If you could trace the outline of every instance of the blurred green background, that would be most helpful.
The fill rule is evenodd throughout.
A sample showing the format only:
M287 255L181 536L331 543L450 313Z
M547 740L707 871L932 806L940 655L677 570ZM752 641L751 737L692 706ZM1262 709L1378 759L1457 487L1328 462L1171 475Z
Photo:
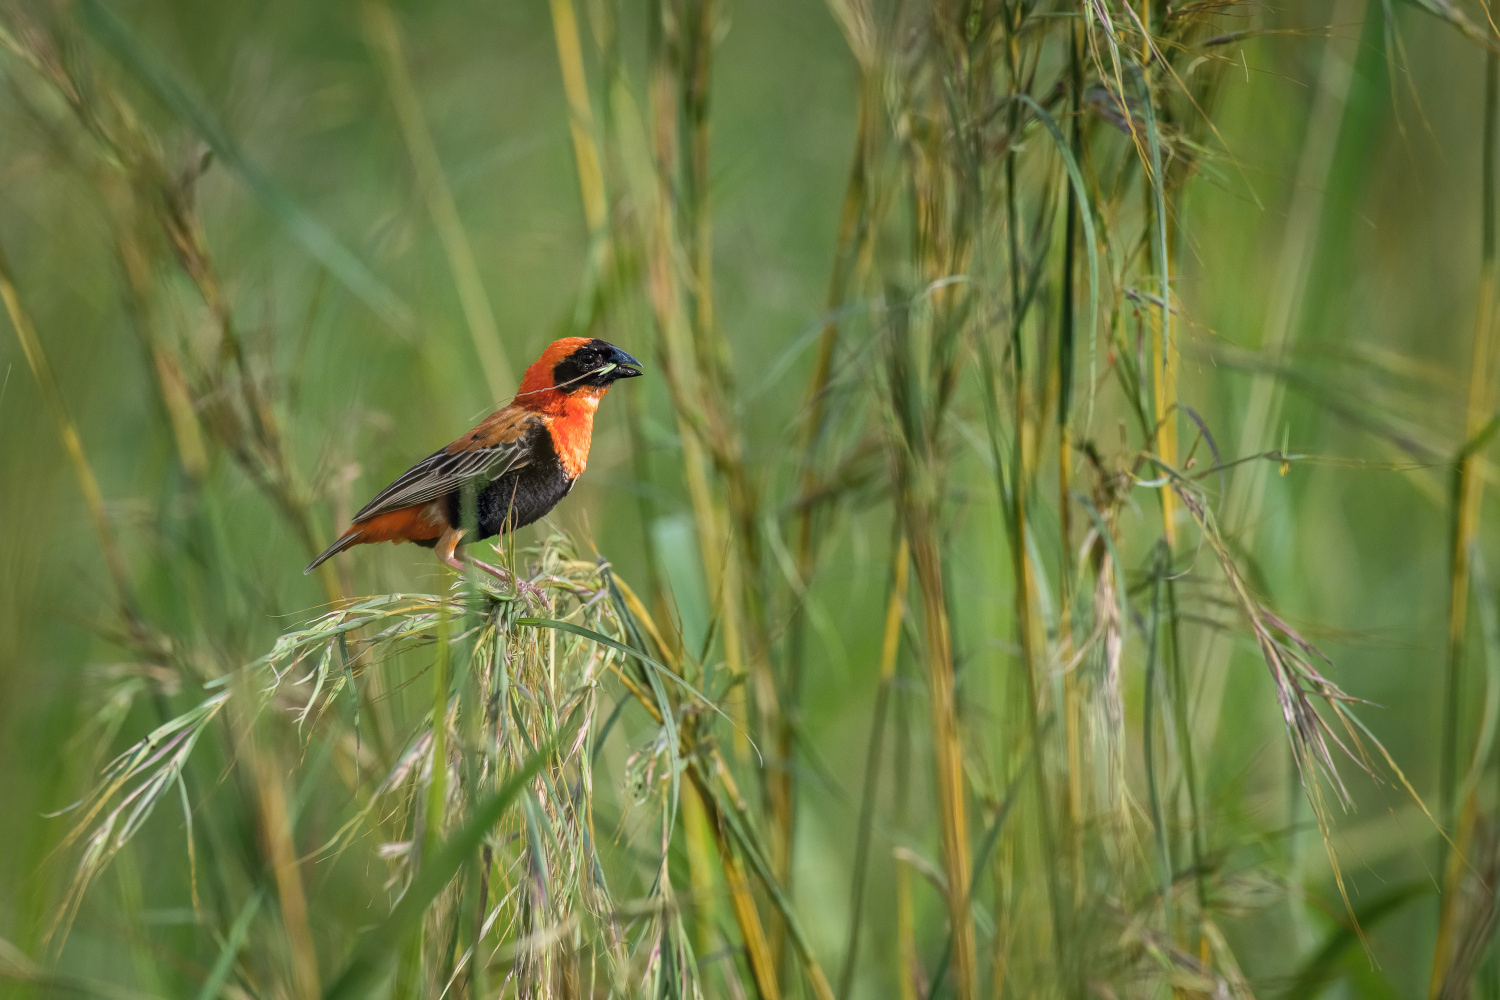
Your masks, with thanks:
M1483 48L1417 4L1311 1L1278 9L1226 4L1223 74L1213 155L1184 189L1175 220L1182 401L1199 414L1226 458L1276 448L1306 459L1265 464L1235 541L1255 587L1333 661L1327 676L1370 705L1358 710L1424 799L1436 809L1448 600L1451 460L1463 442L1480 267ZM319 543L382 484L501 402L490 388L362 11L352 3L113 1L108 7L300 211L329 229L413 314L409 326L377 314L308 253L242 175L217 157L196 189L205 230L252 369L276 397L279 425ZM234 461L212 453L200 488L189 488L126 288L108 204L117 197L30 68L7 52L0 103L0 242L91 463L148 619L181 642L251 659L327 601L295 531ZM710 111L713 291L747 455L767 484L789 482L797 466L786 453L812 368L854 138L859 72L833 14L819 3L756 0L717 8ZM108 574L56 427L9 324L0 331L0 808L0 936L35 956L72 870L59 811L81 797L106 754L78 735L107 715L111 686L152 666L122 652ZM393 7L412 85L470 245L512 378L573 321L590 250L552 21L546 4L447 2ZM1224 690L1200 760L1213 849L1228 867L1315 887L1311 915L1287 921L1281 901L1228 920L1236 952L1256 991L1276 996L1345 917L1288 761L1273 689L1251 643L1202 632L1183 643L1186 657L1221 666L1203 685ZM812 649L800 713L805 756L796 897L815 945L835 969L844 934L851 836L874 698L891 533L889 507L872 498L853 505L810 596ZM588 473L551 518L643 588L650 539L690 645L710 619L671 401L656 371L613 392L601 408ZM148 839L88 894L60 968L176 996L170 956L187 909L180 812L163 807ZM994 670L1012 644L1004 534L980 453L956 444L949 584L962 692L1000 691ZM1356 909L1407 883L1439 879L1432 825L1400 787L1343 768L1356 808L1339 811L1332 838ZM1342 952L1353 995L1416 996L1427 988L1437 912L1431 892L1372 925L1368 953ZM162 139L165 161L182 167L198 156L194 130L86 29L76 39ZM357 594L434 588L438 567L425 550L390 546L355 550L347 562ZM627 80L644 79L647 14L630 3L618 8ZM111 722L115 752L156 724L145 698ZM648 314L607 334L654 368ZM191 342L206 316L169 293L160 304ZM896 933L876 902L869 962L886 962ZM1243 429L1259 378L1273 408L1269 434ZM1461 699L1470 733L1486 688L1477 657ZM941 904L919 903L928 958L942 947ZM1140 490L1121 523L1152 522L1156 501ZM1118 414L1103 406L1089 432L1112 448ZM1481 554L1495 551L1493 502L1480 521ZM1141 677L1125 677L1128 718L1140 714ZM872 868L871 899L889 898L885 860ZM625 415L637 403L643 436L633 442ZM582 31L597 87L587 3ZM146 982L142 955L170 970Z

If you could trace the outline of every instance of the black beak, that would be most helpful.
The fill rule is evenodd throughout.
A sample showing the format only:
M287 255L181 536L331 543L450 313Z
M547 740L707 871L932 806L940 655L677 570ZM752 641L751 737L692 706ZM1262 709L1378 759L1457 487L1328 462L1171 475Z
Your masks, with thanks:
M619 379L637 377L644 374L639 361L629 354L611 345L611 351L607 360L617 366L610 374L611 379Z

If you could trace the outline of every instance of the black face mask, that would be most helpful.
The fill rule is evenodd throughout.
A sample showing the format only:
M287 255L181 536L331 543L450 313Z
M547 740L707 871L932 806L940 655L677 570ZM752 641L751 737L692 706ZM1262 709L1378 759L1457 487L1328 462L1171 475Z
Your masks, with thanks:
M553 367L554 387L560 392L569 393L583 386L606 387L616 380L640 376L643 372L638 361L629 354L602 340L593 338Z

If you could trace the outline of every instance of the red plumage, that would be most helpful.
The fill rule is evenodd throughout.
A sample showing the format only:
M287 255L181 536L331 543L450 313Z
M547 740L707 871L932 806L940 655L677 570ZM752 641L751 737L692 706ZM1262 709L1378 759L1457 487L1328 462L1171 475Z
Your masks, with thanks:
M591 443L593 418L599 402L614 381L643 374L635 358L602 340L572 337L556 340L527 370L515 399L455 441L410 468L362 508L347 531L306 568L307 573L336 554L355 545L386 541L411 541L436 548L441 559L457 567L463 566L455 551L461 541L487 538L531 523L551 510L570 490L586 464ZM477 567L501 576L493 567L470 559Z

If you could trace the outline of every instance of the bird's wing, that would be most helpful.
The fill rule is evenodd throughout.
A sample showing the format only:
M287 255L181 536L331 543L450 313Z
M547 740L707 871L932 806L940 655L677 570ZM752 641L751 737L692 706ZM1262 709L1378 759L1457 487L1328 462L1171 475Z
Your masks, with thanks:
M529 464L532 456L527 433L541 421L533 414L508 408L493 415L459 440L418 462L372 499L352 520L357 523L390 511L425 503L444 496L472 482L487 482Z

